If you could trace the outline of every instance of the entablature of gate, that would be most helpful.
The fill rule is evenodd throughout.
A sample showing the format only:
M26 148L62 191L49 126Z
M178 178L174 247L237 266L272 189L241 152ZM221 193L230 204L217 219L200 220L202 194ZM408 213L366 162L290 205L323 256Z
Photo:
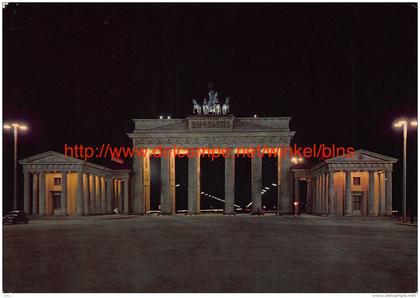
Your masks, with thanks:
M262 149L265 145L268 148L275 148L289 146L292 136L293 135L262 135L262 136L249 133L250 134L237 135L226 135L220 134L214 135L206 134L204 137L203 134L198 135L174 136L149 136L145 135L132 137L133 141L133 146L137 147L152 148L159 146L167 147L170 146L187 147L228 148L232 148L255 147L260 146Z
M181 146L198 147L254 147L259 146L276 147L289 146L295 132L289 130L290 117L272 117L250 118L237 118L231 115L224 116L191 116L184 119L134 119L135 125L135 130L127 135L133 140L133 146L138 147L152 148L158 146Z

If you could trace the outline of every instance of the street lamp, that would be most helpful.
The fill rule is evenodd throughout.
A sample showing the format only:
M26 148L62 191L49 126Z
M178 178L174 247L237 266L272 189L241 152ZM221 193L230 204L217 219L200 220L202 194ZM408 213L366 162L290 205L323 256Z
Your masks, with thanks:
M300 204L296 201L293 202L295 211L295 217L297 217L298 213L298 204Z
M406 175L407 143L407 132L409 124L412 127L417 127L417 120L415 119L409 121L405 119L400 119L394 122L394 127L399 128L403 127L403 200L402 205L403 217L402 221L405 222L407 221L407 217L406 194Z
M7 130L12 130L13 128L14 140L14 194L13 205L13 209L16 210L18 206L17 201L17 152L18 134L19 129L24 131L28 129L26 125L19 123L14 122L9 124L7 123L4 124L4 129Z
M302 157L292 157L291 160L292 163L296 164L303 163L303 161L304 161Z

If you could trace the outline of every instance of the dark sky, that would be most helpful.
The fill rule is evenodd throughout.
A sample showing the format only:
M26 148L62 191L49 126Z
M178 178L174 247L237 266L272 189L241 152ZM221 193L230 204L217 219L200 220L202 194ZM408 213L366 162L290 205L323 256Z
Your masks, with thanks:
M126 133L133 130L132 118L155 118L162 114L181 118L191 113L191 98L205 98L208 82L213 82L220 95L231 97L231 111L236 116L292 116L292 128L297 131L294 142L301 145L325 143L362 148L401 159L401 132L392 129L392 121L402 115L417 117L417 8L415 4L192 4L72 4L20 4L8 4L3 11L3 121L15 119L27 122L31 129L20 138L19 157L25 157L48 150L63 152L63 143L93 145L107 143L114 145L131 145ZM409 132L409 197L416 202L417 173L417 133ZM11 196L12 159L12 137L8 133L4 136L5 194ZM401 166L397 165L394 177L394 197L398 205L400 189Z

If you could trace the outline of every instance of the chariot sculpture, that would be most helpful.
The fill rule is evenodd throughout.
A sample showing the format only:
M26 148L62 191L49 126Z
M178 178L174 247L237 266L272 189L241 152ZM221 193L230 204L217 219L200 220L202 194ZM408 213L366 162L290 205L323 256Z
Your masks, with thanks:
M208 98L204 98L203 100L203 104L201 105L198 103L196 99L192 99L193 107L193 114L199 115L203 114L204 115L225 115L229 114L229 103L230 99L228 96L225 101L225 102L221 107L221 105L218 98L218 93L213 90L212 87L213 86L210 82L208 85L210 90L208 94Z

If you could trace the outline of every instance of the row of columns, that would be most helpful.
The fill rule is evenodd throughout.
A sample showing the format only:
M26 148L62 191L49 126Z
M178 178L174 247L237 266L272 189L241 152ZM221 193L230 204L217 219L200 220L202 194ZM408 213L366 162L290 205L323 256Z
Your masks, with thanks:
M76 172L75 209L75 214L80 215L103 214L112 212L112 201L118 202L118 206L115 206L120 212L129 213L129 194L128 179L108 178L78 171ZM24 210L27 214L40 215L47 215L46 209L48 196L46 186L46 177L47 171L42 171L36 172L24 171ZM61 215L69 215L68 196L69 192L68 183L68 172L64 170L61 174ZM32 174L32 209L31 211L30 184L30 176Z
M133 185L134 199L134 213L143 214L150 210L150 161L148 156L142 156L140 157L135 157L133 167L134 171L133 176L134 181ZM175 205L175 158L165 156L161 158L161 206L163 214L172 214L176 212ZM200 213L200 156L193 157L188 157L188 213L192 215ZM279 156L278 177L278 182L279 190L278 194L279 200L279 214L289 214L291 211L291 203L288 184L289 180L290 159ZM260 214L262 211L262 158L255 153L251 160L251 180L252 214ZM234 149L229 151L231 155L225 157L225 214L233 214L235 211L234 207L235 187L235 162Z
M309 212L315 214L336 215L337 205L336 207L337 201L335 197L334 171L330 171L326 172L322 172L308 180L307 193L307 200ZM375 215L375 207L379 211L379 215L392 215L392 171L386 169L385 174L385 194L381 193L381 187L379 187L380 197L378 201L379 206L375 206L375 171L368 171L368 186L367 209L368 215ZM352 184L351 175L352 171L346 169L345 173L344 196L344 215L353 215L353 207ZM299 201L299 187L298 183L299 179L295 176L295 201ZM385 196L385 200L381 200L381 196ZM382 183L380 179L378 183Z

